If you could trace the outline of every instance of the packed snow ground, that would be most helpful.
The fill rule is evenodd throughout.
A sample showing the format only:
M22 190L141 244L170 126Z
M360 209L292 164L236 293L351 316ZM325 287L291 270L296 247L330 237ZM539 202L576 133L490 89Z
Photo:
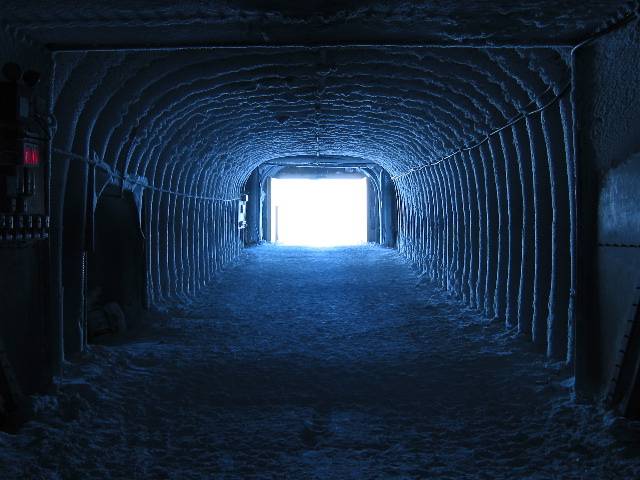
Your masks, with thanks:
M495 321L480 318L424 280L394 251L370 245L323 249L265 245L245 250L240 260L192 301L171 309L147 328L113 338L109 345L95 345L65 364L65 376L58 393L31 399L35 416L16 436L0 432L0 478L5 479L445 479L640 479L638 445L610 435L619 425L597 408L571 403L572 379L561 364L551 363Z

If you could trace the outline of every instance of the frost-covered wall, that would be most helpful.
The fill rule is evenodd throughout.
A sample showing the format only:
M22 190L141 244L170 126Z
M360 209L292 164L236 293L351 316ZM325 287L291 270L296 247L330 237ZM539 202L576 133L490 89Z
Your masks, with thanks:
M511 126L488 137L479 145L457 153L441 161L398 179L402 198L400 213L400 248L427 274L445 288L488 316L499 318L555 358L571 360L572 331L573 245L575 217L573 201L574 179L571 105L566 94L540 112L525 116ZM418 193L411 199L409 191ZM533 111L546 105L536 105Z
M176 93L179 84L176 78L162 79L155 67L139 73L153 59L145 58L143 62L133 61L124 54L102 55L66 54L55 57L55 72L52 85L53 112L59 123L53 139L53 182L56 187L51 203L62 226L62 263L65 292L65 346L69 352L81 348L86 336L87 292L84 286L93 266L87 256L94 248L93 236L96 206L101 195L113 195L114 188L133 192L139 223L139 233L144 239L144 245L147 303L157 306L163 302L192 294L239 252L241 246L237 229L237 209L238 187L233 178L206 169L206 154L196 147L202 140L202 132L188 136L185 123L193 119L191 111L180 106L188 92ZM134 74L140 74L136 82L127 82ZM114 299L96 299L104 303Z

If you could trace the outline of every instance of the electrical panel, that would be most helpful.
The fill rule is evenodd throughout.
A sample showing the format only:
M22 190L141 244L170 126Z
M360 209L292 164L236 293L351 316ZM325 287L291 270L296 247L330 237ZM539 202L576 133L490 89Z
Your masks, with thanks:
M35 88L39 81L40 76L37 72L29 71L22 74L20 67L14 63L6 63L1 71L7 81L0 82L0 246L5 243L47 238L49 233L49 218L47 210L46 171L48 167L45 152L49 141L47 132L42 124L38 109L38 99Z
M238 219L239 217L238 224L239 229L245 229L247 225L246 217L247 213L247 209L248 195L242 194L240 198L239 204Z

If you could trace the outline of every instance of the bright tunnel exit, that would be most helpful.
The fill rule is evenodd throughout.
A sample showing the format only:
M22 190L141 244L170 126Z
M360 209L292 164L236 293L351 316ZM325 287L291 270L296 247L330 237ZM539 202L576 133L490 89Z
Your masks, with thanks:
M271 238L278 243L285 245L299 245L323 247L361 244L367 242L367 178L324 179L272 178L271 182Z

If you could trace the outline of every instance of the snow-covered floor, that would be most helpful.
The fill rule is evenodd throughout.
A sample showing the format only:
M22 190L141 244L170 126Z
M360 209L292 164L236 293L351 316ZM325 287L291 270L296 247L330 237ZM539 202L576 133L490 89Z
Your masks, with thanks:
M448 479L640 479L640 462L637 448L611 436L614 423L596 408L571 403L572 380L563 367L532 351L529 344L505 332L503 325L479 317L418 276L395 251L369 245L324 249L265 245L245 250L240 260L191 302L172 309L147 328L114 338L110 345L93 346L65 365L65 377L58 394L31 399L36 416L16 435L0 433L0 477L4 479Z

